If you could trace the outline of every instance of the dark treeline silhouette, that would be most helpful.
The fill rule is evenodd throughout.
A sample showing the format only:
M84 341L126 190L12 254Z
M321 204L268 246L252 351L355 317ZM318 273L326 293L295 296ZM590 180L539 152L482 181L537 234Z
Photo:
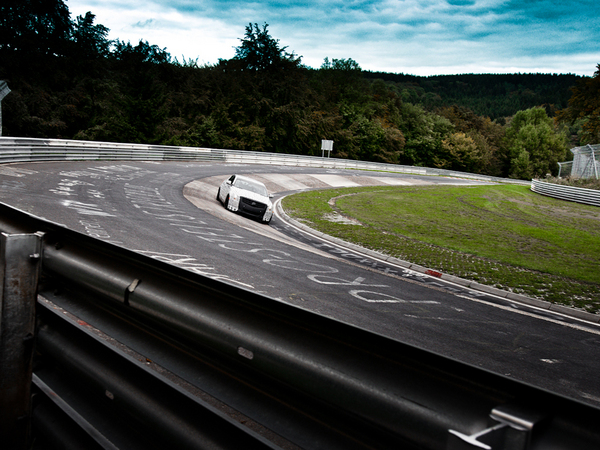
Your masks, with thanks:
M562 75L554 74L481 74L443 75L424 77L376 72L364 72L365 77L393 82L400 88L406 101L419 102L430 108L458 105L468 108L479 115L502 120L512 116L515 112L537 106L544 106L549 114L566 107L571 96L570 89L581 77L571 74Z
M572 87L586 78L570 75L523 74L505 75L458 75L423 77L363 71L353 59L326 59L319 69L303 66L300 56L291 53L269 34L268 25L249 24L233 59L200 66L194 60L174 60L167 51L145 41L135 44L107 40L108 28L96 23L91 12L72 21L63 0L5 0L0 12L0 79L7 81L12 91L2 102L4 135L210 147L314 155L319 155L322 138L335 141L332 157L446 168L484 174L524 178L557 172L556 162L567 159L567 134L577 141L578 121L571 117L561 131L551 117L568 106ZM522 111L516 130L511 118ZM539 157L548 158L548 164L539 164ZM545 151L532 150L542 145Z

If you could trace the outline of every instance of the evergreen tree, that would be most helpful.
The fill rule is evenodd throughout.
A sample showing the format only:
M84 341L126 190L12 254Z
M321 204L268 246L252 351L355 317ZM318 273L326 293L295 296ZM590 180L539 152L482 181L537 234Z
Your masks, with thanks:
M406 144L404 148L402 162L404 164L430 167L434 167L442 151L442 142L453 129L454 127L448 119L429 112L419 105L413 105L409 103L403 103L402 106L400 122L400 129L403 133L406 139Z
M452 162L452 151L440 157L440 167L451 167L455 170L466 171L502 177L508 175L508 164L503 139L505 131L502 126L486 117L479 116L467 108L458 106L444 107L436 112L447 119L455 126L455 133L462 133L474 143L477 148L478 158L470 158L470 163L466 164L460 161ZM449 140L442 148L447 152L456 147L454 143L449 146L454 140ZM462 136L460 140L467 142ZM473 154L471 151L466 153Z
M581 130L580 140L582 144L595 144L600 143L600 65L599 63L593 77L580 79L572 89L572 95L569 101L569 107L557 113L560 121L572 124L576 124Z
M261 29L255 22L255 24L250 23L246 28L245 37L241 40L241 45L236 48L236 53L234 59L242 63L243 70L262 71L272 69L279 69L289 67L298 67L302 58L286 52L286 47L279 47L279 41L271 37L268 31L268 24L265 23Z
M73 56L77 58L86 59L95 59L107 57L110 53L110 48L111 42L107 38L109 29L100 24L94 26L95 15L88 11L85 16L78 16L73 26L72 36L73 46Z
M6 57L10 53L17 53L23 58L34 58L40 55L64 55L67 49L72 29L69 11L63 0L3 0L0 9L0 54Z
M163 64L167 64L171 62L171 55L167 52L165 47L162 49L156 45L151 45L146 41L140 40L136 46L132 46L130 42L126 43L117 39L115 43L115 48L111 55L111 57L125 64L140 68L140 64L144 63Z
M511 162L510 176L514 178L529 179L536 177L544 177L549 173L554 175L558 173L558 162L565 160L567 155L567 140L565 134L556 130L552 118L548 117L545 110L539 106L523 111L519 111L512 119L506 130L506 143Z

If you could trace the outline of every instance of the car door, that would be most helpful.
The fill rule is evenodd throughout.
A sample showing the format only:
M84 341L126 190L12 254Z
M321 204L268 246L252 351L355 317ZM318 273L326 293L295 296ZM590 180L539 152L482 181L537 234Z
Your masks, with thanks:
M221 186L221 192L220 197L224 203L231 190L231 188L235 180L236 176L232 175L231 177L224 182Z

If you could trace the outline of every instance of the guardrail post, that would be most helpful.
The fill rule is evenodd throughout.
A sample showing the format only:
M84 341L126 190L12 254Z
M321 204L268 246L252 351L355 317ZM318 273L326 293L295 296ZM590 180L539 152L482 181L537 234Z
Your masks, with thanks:
M6 81L4 81L0 80L0 136L2 136L2 110L1 103L4 97L10 93L11 91L8 87Z
M0 435L2 439L2 449L28 449L30 429L32 364L34 345L35 321L35 308L39 276L41 267L42 233L28 234L12 234L0 233Z

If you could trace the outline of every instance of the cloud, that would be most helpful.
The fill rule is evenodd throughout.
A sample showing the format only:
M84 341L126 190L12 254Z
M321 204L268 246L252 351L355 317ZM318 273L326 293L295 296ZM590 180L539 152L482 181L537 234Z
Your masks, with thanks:
M138 22L132 25L132 27L137 28L148 28L152 27L153 24L156 24L156 20L154 19L146 19L148 20Z
M142 39L167 50L174 56L192 58L209 64L232 57L249 23L268 23L270 34L291 52L301 55L303 63L318 68L325 58L353 58L366 70L410 73L420 75L448 73L521 72L537 72L593 74L600 59L600 42L593 36L600 14L600 2L589 0L562 2L551 0L313 0L302 1L178 0L152 0L142 3L131 0L68 0L67 5L75 16L91 10L97 17L97 21L111 29L110 38L133 42Z

